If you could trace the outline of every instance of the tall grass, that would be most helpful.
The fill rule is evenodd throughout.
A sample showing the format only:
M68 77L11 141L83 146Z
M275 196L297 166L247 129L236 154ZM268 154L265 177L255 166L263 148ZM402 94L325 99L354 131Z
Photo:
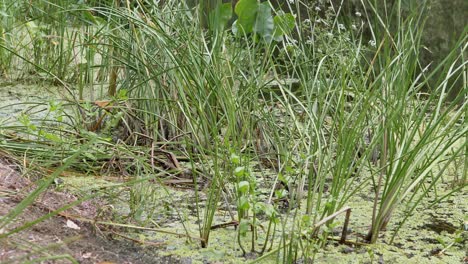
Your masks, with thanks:
M378 44L381 51L375 54L375 61L379 72L371 85L371 89L381 89L380 101L383 112L380 118L380 128L382 139L381 173L377 180L372 226L367 237L369 241L373 243L377 240L379 231L385 229L393 213L399 205L414 203L418 193L424 193L424 183L430 176L435 166L443 160L449 163L454 161L465 148L462 137L466 132L466 128L461 128L458 123L463 119L464 112L459 104L464 104L463 95L459 95L454 101L450 101L448 95L448 83L451 78L466 67L466 63L461 56L466 50L466 36L462 37L456 48L444 62L452 65L441 74L447 77L441 81L439 86L434 88L427 100L414 100L421 91L426 83L424 74L425 68L421 68L418 61L422 28L424 24L424 11L408 15L404 20L401 11L401 1L397 1L391 12L396 12L395 19L385 23L374 8L380 26L381 40ZM397 23L396 30L391 30L392 22ZM435 182L439 177L431 177ZM447 154L452 150L452 155Z
M56 38L58 44L44 45L44 36L37 36L28 31L31 43L15 48L8 38L1 37L2 59L6 59L9 50L23 58L26 51L35 51L30 65L63 82L68 81L79 89L69 92L79 99L73 101L75 126L85 120L86 104L106 99L117 105L118 112L106 111L124 126L128 145L154 146L189 158L202 247L207 247L218 207L223 203L236 205L238 212L230 212L233 221L239 222L237 238L244 255L247 241L251 242L250 251L262 254L269 248L278 254L278 261L288 263L301 257L312 258L317 245L325 245L336 212L346 207L352 197L372 186L375 205L369 214L368 242L375 243L379 234L389 223L395 211L405 209L408 217L424 197L430 177L432 186L436 185L442 174L433 175L436 166L453 162L466 153L466 128L460 124L466 115L466 101L461 94L450 102L447 97L450 79L465 68L466 37L462 38L449 57L433 72L426 72L426 67L418 62L424 13L415 11L405 16L401 13L401 1L397 1L387 18L370 0L367 4L376 20L369 21L374 42L364 43L361 29L354 32L338 22L340 7L324 9L326 14L312 7L307 10L309 19L296 22L295 32L284 36L281 41L265 41L252 34L233 34L229 27L225 30L209 30L200 22L210 5L197 12L180 1L168 1L158 6L146 6L137 1L134 5L72 6L59 2L40 1L30 10L35 13L25 25L38 25ZM437 72L445 76L426 99L420 98L428 77ZM269 226L263 234L266 240L260 249L256 248L263 221ZM273 201L285 198L289 201L284 213L279 214L280 206ZM266 197L259 192L259 184L265 184L269 190ZM86 135L88 126L76 130L76 136ZM145 203L145 197L134 194L135 201ZM47 11L57 15L50 18L40 15ZM136 154L122 147L121 152L131 155ZM278 223L281 227L281 235L275 235ZM11 143L1 147L15 149L15 145ZM101 143L112 149L110 141ZM290 5L291 12L296 12L296 6ZM70 66L79 57L81 62ZM64 26L74 20L73 26ZM76 66L76 75L70 75ZM31 132L25 124L22 129Z

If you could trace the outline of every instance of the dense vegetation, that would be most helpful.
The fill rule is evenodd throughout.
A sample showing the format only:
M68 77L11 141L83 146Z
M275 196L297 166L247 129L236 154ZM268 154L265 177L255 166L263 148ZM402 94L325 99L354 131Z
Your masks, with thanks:
M353 218L350 200L363 193L370 194L373 206L367 210L368 228L359 240L359 245L379 243L379 236L392 224L391 242L414 212L431 193L435 204L457 193L467 184L466 67L467 34L465 29L448 56L439 65L424 65L420 61L422 34L427 17L425 0L401 13L405 1L397 0L384 7L376 1L368 1L354 14L341 14L341 6L323 1L285 1L274 5L267 1L247 0L224 3L220 0L200 1L115 1L20 0L1 2L0 74L4 80L44 84L59 89L60 96L49 100L22 103L23 111L2 119L0 125L0 149L5 156L16 157L27 170L53 172L37 181L38 185L12 212L0 218L0 230L9 224L65 171L94 175L108 175L131 178L124 185L131 191L117 201L128 205L129 212L110 220L153 228L152 216L156 212L153 185L161 185L166 193L171 193L170 184L187 187L198 230L184 229L188 240L196 235L201 248L210 247L212 229L222 226L237 226L231 233L240 250L239 257L254 256L257 261L271 257L282 263L313 259L338 228L340 243L354 243L347 238L349 220ZM186 204L169 201L183 225ZM444 178L451 182L451 191L439 196L440 183ZM221 223L217 218L220 210L226 211L232 221ZM20 231L20 227L0 234L1 239ZM452 166L457 171L448 178L446 169ZM94 193L82 196L83 201L101 194ZM401 213L399 221L392 221L396 212Z

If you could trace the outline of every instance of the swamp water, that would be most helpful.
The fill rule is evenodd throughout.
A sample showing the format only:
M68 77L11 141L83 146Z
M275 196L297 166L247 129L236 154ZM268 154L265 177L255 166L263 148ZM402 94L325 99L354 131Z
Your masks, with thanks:
M111 237L116 240L126 242L118 245L133 248L138 240L146 250L154 252L154 256L147 256L146 261L152 258L157 263L243 263L254 260L250 257L244 258L237 242L237 232L233 227L219 228L211 232L208 248L201 248L197 239L199 226L193 204L194 190L161 185L155 182L147 182L131 186L121 185L128 179L99 176L79 176L62 177L63 182L54 188L59 191L82 196L94 193L113 210L110 221L123 224L140 222L156 228L152 231L118 227L118 234ZM401 210L396 212L386 231L375 245L359 246L340 245L330 240L324 248L319 250L315 257L315 263L462 263L467 261L467 232L465 228L468 215L468 191L465 189L429 208L430 202L450 192L453 178L463 170L459 167L451 166L446 169L442 183L437 186L437 193L433 189L398 233L392 245L387 244L392 235L395 223L401 221L405 216ZM19 102L46 102L59 94L45 93L43 88L34 85L2 84L0 88L0 118L12 122L12 117L21 113L26 105ZM360 242L369 229L373 195L370 185L353 196L347 204L352 210L349 226L348 240ZM133 188L145 188L146 198L151 200L145 208L131 208L131 195L129 191ZM222 224L232 220L227 211L222 209L226 205L221 205L216 214L214 224ZM259 263L275 263L276 253L265 259ZM281 231L279 224L273 249L277 248ZM344 219L340 215L337 219L337 227L341 227ZM249 235L243 239L244 246L250 243ZM135 221L127 217L133 209ZM188 240L187 235L194 237Z
M399 232L391 246L387 244L392 235L393 228L392 224L404 218L404 214L400 211L394 216L387 231L383 233L377 244L368 246L354 247L329 241L326 247L318 252L314 263L462 263L466 260L468 231L463 231L463 224L468 213L468 191L464 191L428 209L424 209L435 197L432 193L426 200L413 214L409 220ZM242 253L237 243L237 233L233 227L221 228L212 231L208 248L200 248L199 241L175 235L149 231L132 231L126 234L138 240L161 243L160 247L156 249L159 254L191 259L195 263L244 263L253 259L241 258ZM155 205L151 221L158 229L184 235L187 229L189 235L197 238L198 230L197 220L189 205L190 201L187 197L194 194L190 191L182 191L171 188L163 188L153 184ZM361 235L365 235L369 227L369 213L372 207L372 194L370 188L367 193L354 196L348 204L352 209L349 229L348 240L362 241ZM93 178L75 177L77 178L65 178L63 188L78 191L85 189L89 192L93 189L97 190L111 183L106 181ZM230 216L226 211L217 210L215 224L221 224L231 221ZM114 207L124 215L128 214L129 208L122 203L117 203ZM275 263L276 253L271 258L267 258L259 263ZM442 188L449 192L451 188L448 176ZM342 227L343 217L337 217L337 227ZM250 243L249 235L243 239L244 246ZM458 242L447 248L448 245L461 238L462 243ZM171 204L177 204L179 212L175 211ZM124 193L118 189L111 189L111 192ZM437 196L442 197L446 192L439 192ZM278 225L277 235L281 231ZM165 189L170 189L168 194Z

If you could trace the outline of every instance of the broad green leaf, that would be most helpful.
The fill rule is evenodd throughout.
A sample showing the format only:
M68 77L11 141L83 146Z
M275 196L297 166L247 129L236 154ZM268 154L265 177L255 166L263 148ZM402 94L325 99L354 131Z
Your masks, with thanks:
M244 210L244 211L249 209L250 208L250 204L247 198L243 196L239 198L238 205L238 210Z
M279 189L281 190L276 190L275 192L275 196L279 199L280 199L288 195L288 191L284 189Z
M232 153L230 157L231 162L236 165L240 164L240 157L234 153Z
M240 222L239 227L239 231L242 236L245 236L249 230L250 228L250 221L246 220L247 219L242 219Z
M278 174L278 179L283 183L287 185L289 184L290 178L291 177L286 176L281 173Z
M234 174L236 177L240 177L245 175L245 167L241 166L240 167L236 167L234 170Z
M230 3L225 3L219 6L219 11L220 23L222 23L224 27L232 17L232 4Z
M271 8L268 2L262 2L258 7L258 9L254 27L254 32L256 33L263 38L266 42L270 42L272 39L274 27L273 17L271 12Z
M242 34L254 32L253 31L253 29L255 22L258 8L258 4L257 0L241 0L236 4L235 9L235 13L237 14L238 18L236 25L237 31L239 33L244 33Z
M279 14L274 17L274 27L275 25L274 36L275 40L278 41L282 40L282 37L287 34L291 32L294 28L295 24L295 16L289 13L284 13L286 14Z
M55 111L59 108L60 104L55 101L51 100L49 102L50 111L52 112Z
M98 21L97 21L95 16L89 11L87 10L85 10L82 12L83 16L83 20L91 24L98 25Z
M239 182L238 186L238 190L242 193L244 194L248 192L249 188L249 182L247 181L243 181Z
M265 204L265 206L264 211L266 215L270 218L272 218L276 217L277 213L273 206L270 204Z
M256 212L258 213L265 212L265 203L259 202L255 204L255 208L254 206Z
M126 89L120 89L117 95L117 98L121 100L125 100L128 99L128 90Z
M214 11L213 9L210 13L210 26L211 30L218 30L223 31L226 26L226 25L231 18L232 16L232 7L231 3L223 3L225 4L218 5Z
M61 141L60 137L57 136L57 135L50 133L44 133L44 138L49 139L47 140L55 142L60 143Z

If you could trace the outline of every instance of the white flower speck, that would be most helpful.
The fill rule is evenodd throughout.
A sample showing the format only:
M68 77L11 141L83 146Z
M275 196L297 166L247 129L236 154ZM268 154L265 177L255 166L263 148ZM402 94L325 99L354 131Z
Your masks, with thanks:
M376 45L376 41L372 40L371 39L368 43L370 46L375 47Z
M356 16L360 17L363 15L358 11L356 11L355 14Z
M357 26L354 24L353 23L351 27L353 30L357 30Z
M338 24L338 29L341 30L345 30L345 26L342 24Z
M319 6L316 6L315 9L315 11L320 12L318 11L322 11L321 10Z

